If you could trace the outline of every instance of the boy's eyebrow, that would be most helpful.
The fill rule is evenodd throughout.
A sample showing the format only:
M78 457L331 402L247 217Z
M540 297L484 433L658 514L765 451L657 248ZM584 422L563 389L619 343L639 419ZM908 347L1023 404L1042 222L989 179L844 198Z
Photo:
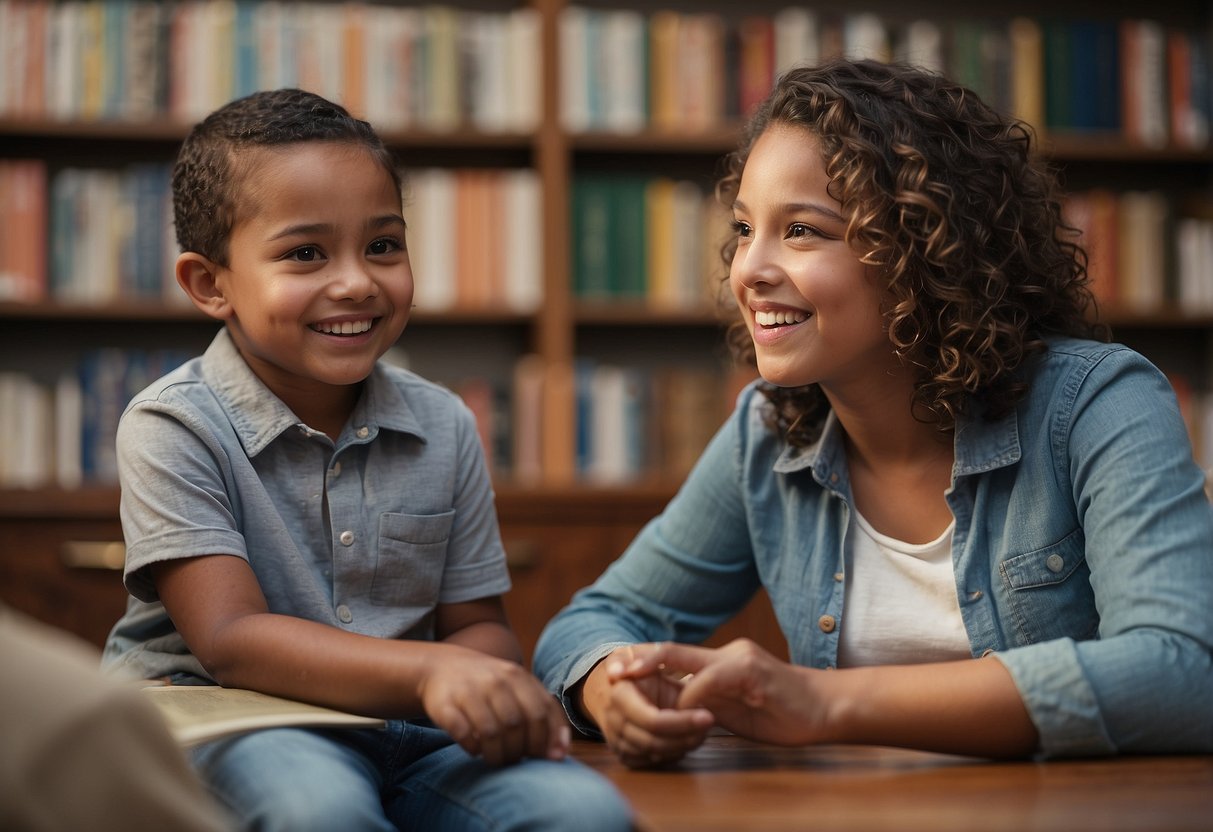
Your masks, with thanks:
M820 214L827 218L843 222L844 218L834 210L824 205L813 202L793 202L778 206L780 213L815 213ZM739 199L734 201L733 208L745 211L747 206Z
M334 228L333 224L323 223L302 223L285 227L269 237L267 241L271 242L288 237L319 235L332 232ZM405 226L404 218L397 214L385 214L368 220L364 225L369 229L379 229L389 226Z

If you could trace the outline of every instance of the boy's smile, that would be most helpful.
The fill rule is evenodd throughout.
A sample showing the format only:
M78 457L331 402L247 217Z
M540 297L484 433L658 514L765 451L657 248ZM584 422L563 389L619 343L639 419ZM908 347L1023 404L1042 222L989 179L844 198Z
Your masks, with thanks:
M406 248L400 196L389 173L365 150L345 143L312 142L254 151L256 158L240 160L252 173L237 201L238 208L229 243L229 266L215 268L215 288L224 300L221 314L242 354L258 377L310 426L326 430L335 417L306 414L354 405L360 383L369 375L377 359L397 340L407 321L412 302L413 282Z

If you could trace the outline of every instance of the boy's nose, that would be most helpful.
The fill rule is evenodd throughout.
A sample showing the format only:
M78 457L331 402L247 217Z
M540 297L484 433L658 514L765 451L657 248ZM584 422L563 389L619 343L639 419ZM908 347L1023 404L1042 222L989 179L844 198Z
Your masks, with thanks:
M378 284L371 273L363 266L350 264L342 265L337 263L334 275L329 284L331 292L341 299L360 301L376 296L378 292Z

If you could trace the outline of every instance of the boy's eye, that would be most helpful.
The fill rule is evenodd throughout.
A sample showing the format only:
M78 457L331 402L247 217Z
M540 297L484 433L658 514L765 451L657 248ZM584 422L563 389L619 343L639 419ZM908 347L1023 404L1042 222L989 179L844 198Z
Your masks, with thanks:
M402 249L402 244L398 240L391 238L379 238L372 242L368 247L368 253L372 255L382 255L389 254Z
M791 238L801 238L815 236L819 233L811 226L801 223L794 223L789 227L788 236Z
M302 262L312 262L320 258L319 248L315 246L302 246L292 251L288 256L289 259L293 259Z
M732 221L732 227L734 234L740 237L749 237L753 231L748 224L737 220Z

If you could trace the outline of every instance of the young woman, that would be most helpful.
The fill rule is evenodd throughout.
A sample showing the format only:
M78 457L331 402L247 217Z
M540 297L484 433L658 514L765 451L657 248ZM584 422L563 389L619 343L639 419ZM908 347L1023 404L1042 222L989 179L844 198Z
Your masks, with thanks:
M736 237L724 252L741 323L734 333L760 370L678 494L608 571L551 622L536 650L536 669L582 731L600 731L625 762L636 766L673 760L695 747L714 724L755 739L787 744L830 742L887 744L987 756L1213 751L1213 517L1174 396L1163 374L1133 350L1100 341L1091 320L1084 255L1061 219L1056 180L1034 159L1029 129L994 112L969 90L929 73L870 62L841 62L788 72L757 114L718 191L735 216ZM790 665L744 640L713 650L694 646L761 588L766 588L790 649Z

